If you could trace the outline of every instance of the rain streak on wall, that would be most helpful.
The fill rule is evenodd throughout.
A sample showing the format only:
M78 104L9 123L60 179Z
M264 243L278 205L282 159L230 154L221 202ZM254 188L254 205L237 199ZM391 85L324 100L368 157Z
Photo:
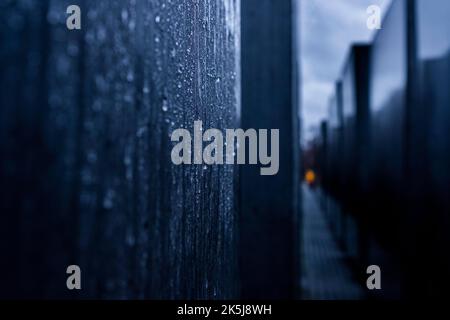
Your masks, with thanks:
M66 287L66 266L77 263L82 268L82 291L77 296L92 298L232 298L238 294L235 189L236 173L233 166L174 166L170 158L171 147L170 134L175 128L186 128L192 132L194 120L202 120L204 128L236 128L240 110L239 55L239 0L108 0L86 1L17 0L0 3L1 65L0 151L1 225L2 275L8 275L0 291L0 296L37 297L54 297L71 296ZM66 7L77 3L82 9L82 31L69 31L66 27Z

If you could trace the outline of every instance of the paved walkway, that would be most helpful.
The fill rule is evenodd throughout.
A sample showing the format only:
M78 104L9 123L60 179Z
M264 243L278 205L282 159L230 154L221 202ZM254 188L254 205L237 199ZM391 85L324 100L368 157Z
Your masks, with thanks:
M360 285L353 278L351 272L346 264L344 254L335 242L323 213L320 208L315 193L305 185L303 187L303 223L304 227L303 234L302 273L302 294L303 299L332 300L336 299L343 300L364 299L364 292Z

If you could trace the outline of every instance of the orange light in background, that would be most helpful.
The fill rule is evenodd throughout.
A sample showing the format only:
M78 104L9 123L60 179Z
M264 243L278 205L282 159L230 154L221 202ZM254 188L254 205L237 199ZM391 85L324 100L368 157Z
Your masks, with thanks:
M310 185L314 184L315 180L316 180L316 176L313 170L307 170L305 174L305 178L306 182Z

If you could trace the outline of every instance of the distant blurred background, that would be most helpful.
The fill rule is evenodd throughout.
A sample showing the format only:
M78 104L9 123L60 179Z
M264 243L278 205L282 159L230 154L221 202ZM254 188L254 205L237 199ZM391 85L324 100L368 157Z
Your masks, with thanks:
M334 89L334 83L339 76L344 62L352 43L359 42L369 42L373 37L376 30L370 30L366 25L368 17L367 8L372 5L380 6L382 16L384 15L392 0L349 0L337 1L315 0L301 1L300 10L301 21L300 25L301 41L302 83L302 115L303 139L305 143L314 138L317 133L321 121L328 117L328 101Z
M303 284L307 295L314 297L380 298L384 299L403 298L438 297L448 296L450 257L448 251L450 162L449 123L450 26L448 18L450 7L449 1L412 1L392 0L378 3L383 10L381 29L372 34L363 27L364 1L334 1L333 19L315 21L315 16L328 13L328 8L322 8L320 1L305 1L303 35L303 122L304 126L303 145L304 175L309 188L304 189L304 245L303 260L306 264ZM366 269L370 264L380 267L383 279L381 290L366 290L365 281L368 277ZM328 274L332 264L349 280L341 283L343 278ZM317 36L307 31L314 27L327 29L326 36ZM334 292L323 278L328 276L336 286ZM317 232L311 231L311 226L316 228Z

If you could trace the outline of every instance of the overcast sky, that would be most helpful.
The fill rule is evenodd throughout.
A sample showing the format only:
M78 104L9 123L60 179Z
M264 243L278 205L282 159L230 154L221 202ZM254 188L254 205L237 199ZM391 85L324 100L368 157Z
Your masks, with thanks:
M302 96L303 134L304 140L310 139L313 131L328 114L328 101L334 87L334 82L338 77L351 43L356 42L366 42L371 40L374 32L367 28L366 23L368 16L366 10L371 5L379 5L384 13L391 0L301 0L301 40L302 62Z

